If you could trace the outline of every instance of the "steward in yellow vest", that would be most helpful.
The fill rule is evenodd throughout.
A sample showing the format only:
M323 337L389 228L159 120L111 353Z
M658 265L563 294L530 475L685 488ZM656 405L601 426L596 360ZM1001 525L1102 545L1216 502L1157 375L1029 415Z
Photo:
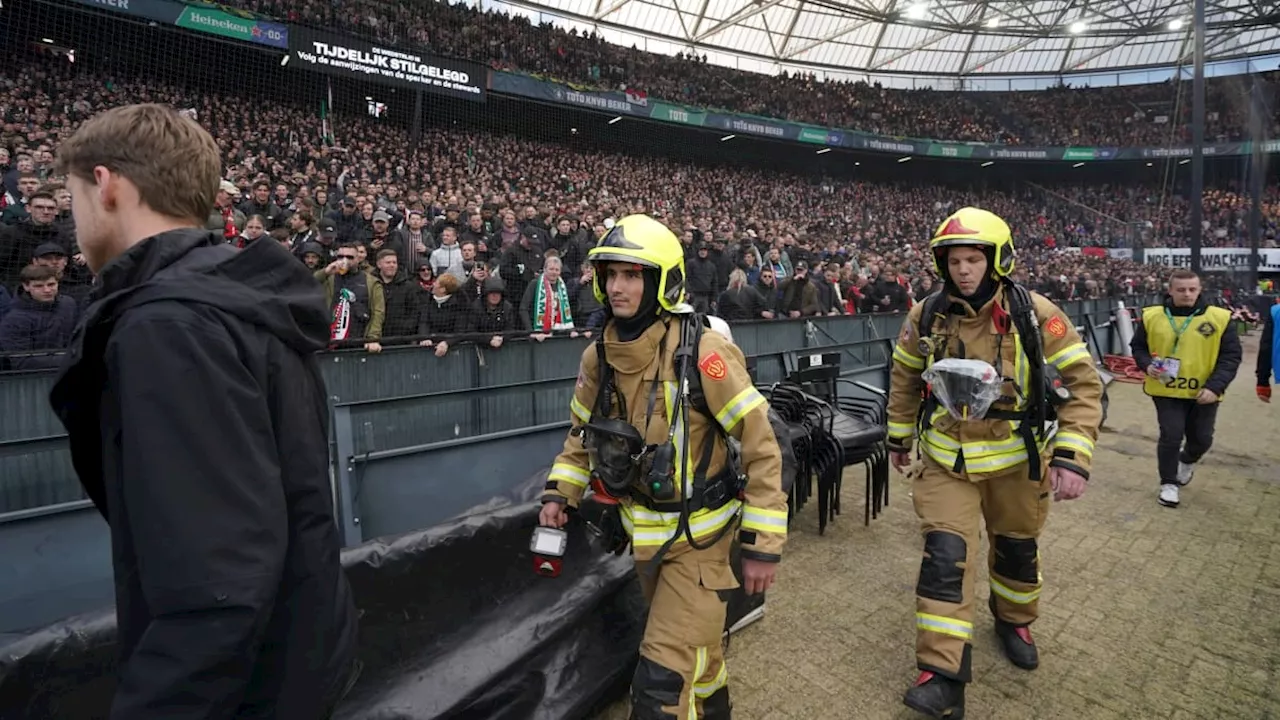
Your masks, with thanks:
M1180 268L1170 276L1168 296L1164 304L1145 308L1130 345L1135 363L1146 371L1144 390L1154 400L1160 430L1157 451L1160 485L1158 500L1164 506L1173 508L1179 506L1179 489L1191 481L1195 464L1211 446L1218 404L1235 375L1242 358L1242 348L1227 310L1205 304L1201 298L1201 281L1194 272Z

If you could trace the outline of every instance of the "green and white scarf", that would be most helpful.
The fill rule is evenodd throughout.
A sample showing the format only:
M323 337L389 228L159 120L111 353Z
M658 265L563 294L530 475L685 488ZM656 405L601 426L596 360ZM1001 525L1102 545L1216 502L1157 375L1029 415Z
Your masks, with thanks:
M534 313L533 330L543 332L572 329L574 325L565 282L561 279L557 280L553 299L547 292L548 283L543 275L538 278L533 307Z

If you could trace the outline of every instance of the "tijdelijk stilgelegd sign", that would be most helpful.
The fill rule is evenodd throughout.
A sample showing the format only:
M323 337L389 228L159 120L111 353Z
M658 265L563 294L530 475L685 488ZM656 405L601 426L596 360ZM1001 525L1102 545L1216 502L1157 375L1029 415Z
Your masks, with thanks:
M483 66L465 61L439 58L373 44L362 40L293 26L289 32L290 64L296 67L342 76L401 86L481 102L485 100L487 71Z

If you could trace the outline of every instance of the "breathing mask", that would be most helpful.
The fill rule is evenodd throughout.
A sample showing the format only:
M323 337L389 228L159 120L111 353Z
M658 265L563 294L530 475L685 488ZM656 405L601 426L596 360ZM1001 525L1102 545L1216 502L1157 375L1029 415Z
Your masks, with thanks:
M594 419L582 428L583 445L592 460L592 485L615 498L625 497L640 477L640 462L645 451L644 439L636 428L629 423L618 419Z

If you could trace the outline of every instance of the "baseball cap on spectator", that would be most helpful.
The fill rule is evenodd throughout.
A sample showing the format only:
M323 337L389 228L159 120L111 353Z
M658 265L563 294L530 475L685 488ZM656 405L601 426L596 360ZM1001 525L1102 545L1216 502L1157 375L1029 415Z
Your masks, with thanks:
M325 219L320 222L317 227L318 233L323 236L330 237L336 236L337 232L335 223L331 220Z
M375 222L390 222L391 217L388 213L383 210L379 210L373 213L372 220Z
M808 262L802 260L795 263L794 270L798 271L803 270L809 270Z
M232 196L240 196L240 190L235 184L228 180L222 180L219 187L220 191L224 192Z
M341 200L341 204L350 207L355 207L356 203L355 199L350 197L345 197Z
M43 257L51 255L66 257L68 253L59 244L50 242L42 244L36 248L33 257Z

